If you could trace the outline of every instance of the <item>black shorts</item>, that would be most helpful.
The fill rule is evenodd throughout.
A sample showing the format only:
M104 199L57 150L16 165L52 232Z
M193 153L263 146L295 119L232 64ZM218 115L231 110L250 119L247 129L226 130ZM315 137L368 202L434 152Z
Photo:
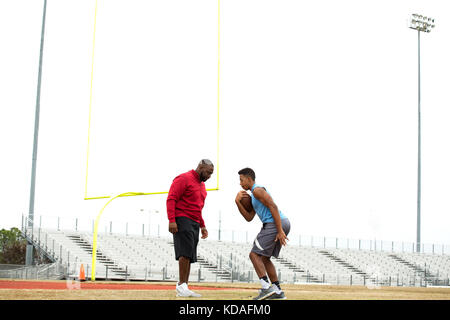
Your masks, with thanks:
M190 263L194 263L197 262L197 248L199 237L200 224L186 217L177 217L175 218L177 225L178 231L173 235L175 254L176 261L182 256L190 259Z

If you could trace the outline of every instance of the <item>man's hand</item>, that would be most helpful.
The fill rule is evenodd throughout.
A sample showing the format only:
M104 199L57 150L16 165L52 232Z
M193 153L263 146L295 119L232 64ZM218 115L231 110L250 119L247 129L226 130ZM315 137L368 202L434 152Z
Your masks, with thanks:
M207 227L203 227L202 229L201 227L201 232L202 234L201 239L206 239L208 236L208 232L206 228Z
M248 193L245 191L239 191L237 195L235 200L236 202L240 202L241 200L244 196L248 196Z
M288 240L289 240L284 232L285 231L280 231L282 232L278 232L274 241L275 241L275 242L279 240L282 245L285 246L287 242L285 241Z
M177 233L178 231L177 225L176 222L171 222L173 223L169 223L169 232L173 234Z

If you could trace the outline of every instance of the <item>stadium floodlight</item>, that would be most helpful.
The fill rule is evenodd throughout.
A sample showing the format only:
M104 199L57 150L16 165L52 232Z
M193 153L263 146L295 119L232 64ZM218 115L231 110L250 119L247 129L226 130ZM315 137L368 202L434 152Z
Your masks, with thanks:
M412 29L428 33L432 31L430 30L435 27L435 23L434 25L435 20L433 18L420 15L416 14L412 14L409 20L409 27Z
M418 36L418 168L417 191L417 228L416 251L420 253L421 239L421 88L420 65L420 33L423 32L430 33L431 29L435 28L435 22L434 18L424 16L417 14L412 14L409 20L409 29L417 30Z

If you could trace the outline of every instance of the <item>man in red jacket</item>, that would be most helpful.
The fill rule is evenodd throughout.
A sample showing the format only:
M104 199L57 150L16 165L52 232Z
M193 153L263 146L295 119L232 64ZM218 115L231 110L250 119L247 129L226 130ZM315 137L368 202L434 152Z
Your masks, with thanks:
M169 222L169 231L173 234L175 253L175 257L179 264L179 281L176 287L177 296L188 297L200 297L200 295L188 289L188 283L190 271L190 264L197 262L197 246L199 239L199 228L202 234L202 239L207 238L208 234L202 215L202 211L207 194L204 182L210 178L214 170L214 164L209 160L203 158L198 165L196 170L191 170L178 176L174 179L170 188L166 203Z

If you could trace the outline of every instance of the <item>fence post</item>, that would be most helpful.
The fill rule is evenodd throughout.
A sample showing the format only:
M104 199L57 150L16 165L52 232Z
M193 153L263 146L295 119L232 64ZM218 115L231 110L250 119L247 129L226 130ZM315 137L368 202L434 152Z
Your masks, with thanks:
M129 280L128 279L128 266L126 266L126 268L125 281Z
M105 279L107 282L108 278L108 265L106 265L106 272Z
M352 284L352 274L350 274L350 287Z
M361 250L361 239L359 239L359 250Z
M76 218L75 221L75 231L78 231L78 218Z

